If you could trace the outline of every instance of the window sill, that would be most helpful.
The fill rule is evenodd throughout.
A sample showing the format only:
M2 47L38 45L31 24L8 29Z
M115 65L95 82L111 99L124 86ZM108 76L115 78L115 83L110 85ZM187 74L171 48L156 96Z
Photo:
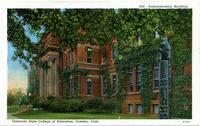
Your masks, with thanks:
M91 62L92 63L86 62L79 62L80 64L84 64L97 66L98 65L99 67L99 64Z
M160 113L153 113L153 115L158 115Z
M145 114L141 112L141 113L136 112L136 114L140 115Z
M125 94L129 95L136 95L142 93L140 92L129 92Z
M116 96L118 94L116 93L115 93L110 96Z
M135 93L133 92L129 92L125 94L130 94L130 95Z
M160 90L158 88L157 90L153 90L153 93L160 93Z

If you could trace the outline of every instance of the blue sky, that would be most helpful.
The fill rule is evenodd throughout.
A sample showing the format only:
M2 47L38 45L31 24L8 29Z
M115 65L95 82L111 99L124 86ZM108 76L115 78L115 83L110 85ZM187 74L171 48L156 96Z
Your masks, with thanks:
M10 42L9 44L8 42L8 57L7 61L8 65L8 89L16 89L20 88L25 92L27 87L28 81L28 70L25 70L22 66L18 61L14 61L11 59L14 54L15 49ZM27 26L24 27L25 31L25 35L29 37L31 41L35 43L39 41L39 39L33 34L31 34L27 27Z
M11 59L14 53L14 49L15 50L9 42L8 45L8 89L15 89L22 88L23 92L24 91L26 90L28 80L27 79L27 70L26 70L21 66L23 65L20 65L18 61L14 61Z

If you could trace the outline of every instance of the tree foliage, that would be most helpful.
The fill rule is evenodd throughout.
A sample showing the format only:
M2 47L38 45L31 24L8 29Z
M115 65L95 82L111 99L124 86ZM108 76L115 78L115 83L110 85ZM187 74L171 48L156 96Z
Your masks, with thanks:
M22 101L22 97L26 96L25 95L21 90L21 89L16 90L12 89L14 90L8 90L7 97L7 104L8 106L15 105L20 105L20 104Z
M62 47L68 47L73 50L75 48L78 41L97 43L101 46L103 51L105 42L112 43L112 38L117 36L118 48L118 57L115 62L117 71L120 75L119 80L119 87L123 86L125 80L124 75L130 64L133 65L142 65L142 97L144 112L147 113L149 109L152 92L152 66L156 58L156 53L158 50L160 38L167 36L170 39L172 48L172 59L171 61L174 67L174 74L172 82L172 89L170 101L171 105L170 111L172 117L186 117L184 116L180 116L183 111L180 105L184 102L188 104L192 101L188 98L183 98L187 100L181 100L181 88L179 79L183 76L183 68L185 63L191 63L191 50L186 45L190 41L192 34L192 9L176 9L172 10L162 9L149 10L137 9L67 9L63 10L57 9L8 9L8 40L16 49L14 56L14 59L31 63L37 54L37 49L38 43L33 43L25 34L24 26L28 26L29 31L40 39L43 34L46 33L51 32L60 37L62 42ZM119 95L121 98L125 93L123 88L120 88ZM155 32L159 33L159 37L155 38ZM81 28L83 32L78 32ZM45 32L41 32L42 29Z

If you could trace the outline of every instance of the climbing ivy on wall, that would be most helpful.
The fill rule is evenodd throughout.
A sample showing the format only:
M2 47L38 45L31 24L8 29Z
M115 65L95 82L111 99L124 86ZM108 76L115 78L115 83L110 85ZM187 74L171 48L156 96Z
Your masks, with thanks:
M65 89L64 90L65 94L63 95L68 96L70 95L70 77L72 76L73 79L72 84L72 89L73 87L72 91L74 96L77 96L78 92L78 74L79 70L78 68L78 64L74 64L73 69L69 69L71 68L68 66L63 70L64 84L65 84L64 87ZM86 74L87 71L81 71L83 70L79 71L84 74Z
M126 72L118 69L117 76L118 74L118 79L117 94L117 98L118 104L117 109L120 113L121 107L122 106L125 96L124 98L125 94L125 87L124 89L125 85L125 80Z
M38 96L39 88L39 80L38 75L39 77L38 72L38 66L36 66L34 70L33 68L33 71L31 71L33 79L34 79L34 85L33 83L34 87L33 85L34 94L32 95L37 96Z
M185 41L187 42L191 41L185 36L176 36L174 39L175 42L172 43L172 57L173 57L172 61L173 69L174 67L173 74L172 85L170 97L170 114L171 118L192 118L192 91L190 91L190 90L192 86L192 77L191 75L187 76L184 75L184 66L187 62L187 64L192 64L192 54L191 49L186 45L188 44L184 43Z
M63 95L68 96L70 95L70 78L71 72L69 67L68 66L63 70L64 72L63 73L64 81L65 87L64 85L65 89L64 91L66 93Z
M109 67L109 63L108 62L110 61L107 60L106 53L107 53L105 47L106 46L104 44L100 46L101 51L103 58L105 64L103 64L102 69L102 75L104 80L105 78L105 82L103 79L104 82L102 83L106 83L103 85L107 87L103 87L103 93L106 93L103 95L109 96L109 98L112 94L111 85L110 78L111 80L110 76L110 72L108 68Z
M103 95L110 96L112 95L111 85L110 80L110 73L108 68L108 64L106 63L107 64L103 65L102 73L104 80L105 78L105 82L106 88L103 90L107 90L104 92L107 93Z
M153 71L152 73L152 65L153 67L152 63L148 64L144 64L140 65L142 66L142 83L141 92L142 102L142 106L144 113L149 113L150 111L151 104L152 94L153 81L152 80L153 76L152 78Z
M73 90L73 95L76 96L78 95L78 64L74 64L73 71L73 88L75 88L71 90Z

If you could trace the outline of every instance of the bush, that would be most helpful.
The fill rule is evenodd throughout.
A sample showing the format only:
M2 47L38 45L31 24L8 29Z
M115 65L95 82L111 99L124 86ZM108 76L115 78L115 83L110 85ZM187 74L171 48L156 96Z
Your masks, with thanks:
M33 108L39 108L39 109L43 108L44 110L46 103L43 99L39 98L35 98L32 102Z
M47 99L48 101L52 101L56 98L53 96L48 96Z
M118 104L117 102L111 99L106 99L103 103L101 107L102 112L107 113L112 113L116 111L116 108Z
M94 98L89 100L85 103L84 108L85 112L89 112L98 113L100 112L100 109L102 105L102 99L98 98ZM91 111L92 110L94 111Z
M16 101L16 97L11 93L8 93L7 100L7 105L9 106L14 105Z
M115 111L116 110L117 102L113 101L115 100L109 99L103 100L99 98L94 98L86 102L84 108L84 112L95 113L111 113Z
M83 112L81 111L92 113L112 113L116 111L117 103L117 102L111 99L101 100L103 99L98 98L94 98L89 100L85 102L84 102L77 98L60 99L50 98L49 99L47 102L41 101L41 99L36 99L33 104L34 109L36 107L40 108L40 107L46 110L54 112Z
M16 105L14 106L8 106L7 108L7 112L10 113L15 113L20 110L20 107Z
M69 107L67 108L71 108L69 109L73 112L79 112L83 111L83 106L84 104L78 99L72 99L65 101L69 103Z
M103 113L101 109L99 108L95 108L97 109L93 108L91 109L85 109L84 112L89 113Z
M27 96L22 96L21 100L19 104L20 105L28 105L29 104L29 100Z
M49 104L47 109L50 111L55 112L79 112L83 111L83 103L78 99L63 99L65 100L61 99L53 99L55 100L51 100L53 101Z
M62 101L63 100L58 99L54 99L50 104L48 108L50 111L57 112L64 112L62 110L64 109L64 105Z

